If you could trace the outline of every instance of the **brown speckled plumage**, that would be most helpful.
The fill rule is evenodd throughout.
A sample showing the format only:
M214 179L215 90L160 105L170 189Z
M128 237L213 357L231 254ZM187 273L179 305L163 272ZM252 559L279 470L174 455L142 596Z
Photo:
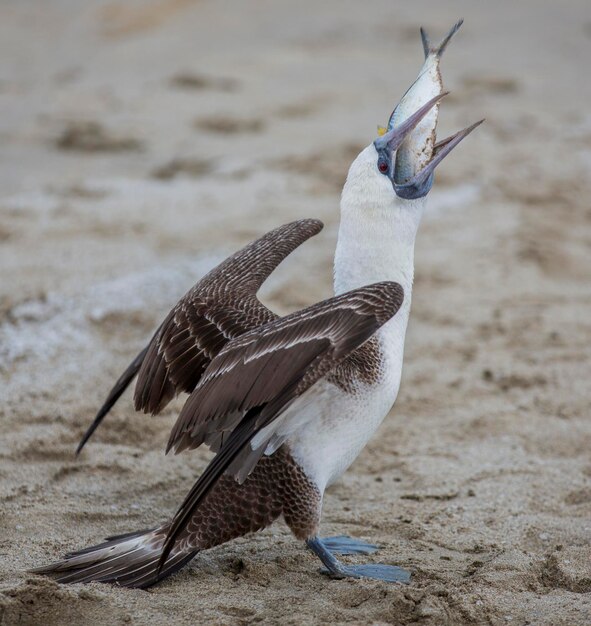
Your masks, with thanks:
M340 365L327 375L327 379L344 391L348 393L354 393L356 386L360 383L368 385L374 385L378 383L382 374L382 351L376 336L372 337L356 350Z
M286 446L283 446L272 455L261 458L254 470L242 485L226 474L222 476L194 513L179 541L180 546L187 546L187 550L198 548L207 549L243 535L263 529L283 514L287 524L298 538L304 539L316 533L320 517L321 496L318 490L292 458Z

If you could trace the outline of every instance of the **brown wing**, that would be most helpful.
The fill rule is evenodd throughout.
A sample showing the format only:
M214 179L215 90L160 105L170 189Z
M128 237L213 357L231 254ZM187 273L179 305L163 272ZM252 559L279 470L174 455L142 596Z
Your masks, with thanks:
M169 449L191 437L202 438L204 433L216 429L218 420L238 412L244 415L190 492L174 518L161 557L164 563L178 535L186 526L196 508L222 474L232 466L232 471L239 470L234 464L251 440L261 429L269 425L287 406L340 363L374 334L376 330L394 315L403 302L403 290L397 283L383 282L361 288L325 301L281 319L269 323L229 342L212 361L195 390L187 400L171 434Z
M273 230L236 253L215 268L196 284L174 307L156 332L148 346L137 356L117 382L82 439L78 449L78 453L136 375L138 376L134 397L135 408L146 413L158 413L174 396L182 391L190 393L213 358L229 340L275 319L276 315L264 306L256 297L257 290L280 262L302 243L320 231L324 225L318 220L306 219L290 223Z

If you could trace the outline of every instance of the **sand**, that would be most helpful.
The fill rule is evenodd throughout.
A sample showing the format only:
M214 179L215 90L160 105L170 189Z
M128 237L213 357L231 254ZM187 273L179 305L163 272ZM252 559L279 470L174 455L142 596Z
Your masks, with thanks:
M589 417L591 271L591 80L591 11L588 0L500 2L235 2L172 0L93 2L2 2L0 9L0 612L1 624L400 624L581 625L591 623L591 423ZM327 227L282 266L264 290L265 302L285 313L331 294L331 260L338 221L338 197L349 162L371 141L423 61L417 26L424 24L438 37L461 15L467 20L442 61L445 83L452 93L441 110L440 137L485 116L488 120L441 168L420 232L416 253L416 281L401 392L395 409L348 473L327 493L322 528L325 534L347 533L382 545L374 559L412 569L412 584L403 587L374 581L331 581L318 572L319 562L282 525L202 554L179 574L147 592L100 585L62 587L25 571L109 535L155 525L173 512L208 459L207 451L166 458L162 451L181 401L155 419L134 413L127 393L79 459L74 458L75 445L112 383L178 297L218 260L271 227L299 217L320 217Z

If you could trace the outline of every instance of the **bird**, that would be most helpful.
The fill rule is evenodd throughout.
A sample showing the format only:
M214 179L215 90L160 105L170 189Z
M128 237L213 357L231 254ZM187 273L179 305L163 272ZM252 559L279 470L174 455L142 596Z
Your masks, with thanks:
M395 403L400 384L406 331L410 311L414 268L414 244L435 168L479 123L429 147L426 137L434 137L438 109L445 92L437 93L410 111L412 89L424 90L423 72L409 90L378 137L359 153L349 169L340 200L340 223L334 261L334 296L281 318L261 303L256 294L265 280L288 255L324 227L318 219L302 219L277 227L223 261L183 296L166 317L147 344L118 379L80 443L78 453L135 377L134 408L149 414L158 414L178 393L188 394L168 440L167 451L178 453L205 445L216 453L171 519L156 528L107 538L103 543L66 555L62 560L30 571L49 576L62 583L99 581L146 589L180 569L202 551L264 528L282 516L292 533L320 558L326 574L334 578L368 578L407 584L411 573L399 566L376 563L348 565L336 555L372 554L378 546L348 537L321 537L319 531L324 493L354 461ZM439 46L432 47L423 35L426 61L438 60L454 30Z

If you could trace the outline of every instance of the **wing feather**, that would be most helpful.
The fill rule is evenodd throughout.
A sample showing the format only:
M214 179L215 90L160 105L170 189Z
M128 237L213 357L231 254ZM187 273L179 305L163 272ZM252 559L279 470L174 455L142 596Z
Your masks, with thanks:
M183 297L167 316L148 345L128 367L112 389L78 446L78 453L137 374L137 379L134 400L136 410L154 414L162 410L175 395L181 392L192 392L212 359L229 340L275 319L276 315L264 306L255 296L264 281L283 259L305 241L320 231L324 225L319 220L305 219L287 224L273 230L228 258L205 276Z

